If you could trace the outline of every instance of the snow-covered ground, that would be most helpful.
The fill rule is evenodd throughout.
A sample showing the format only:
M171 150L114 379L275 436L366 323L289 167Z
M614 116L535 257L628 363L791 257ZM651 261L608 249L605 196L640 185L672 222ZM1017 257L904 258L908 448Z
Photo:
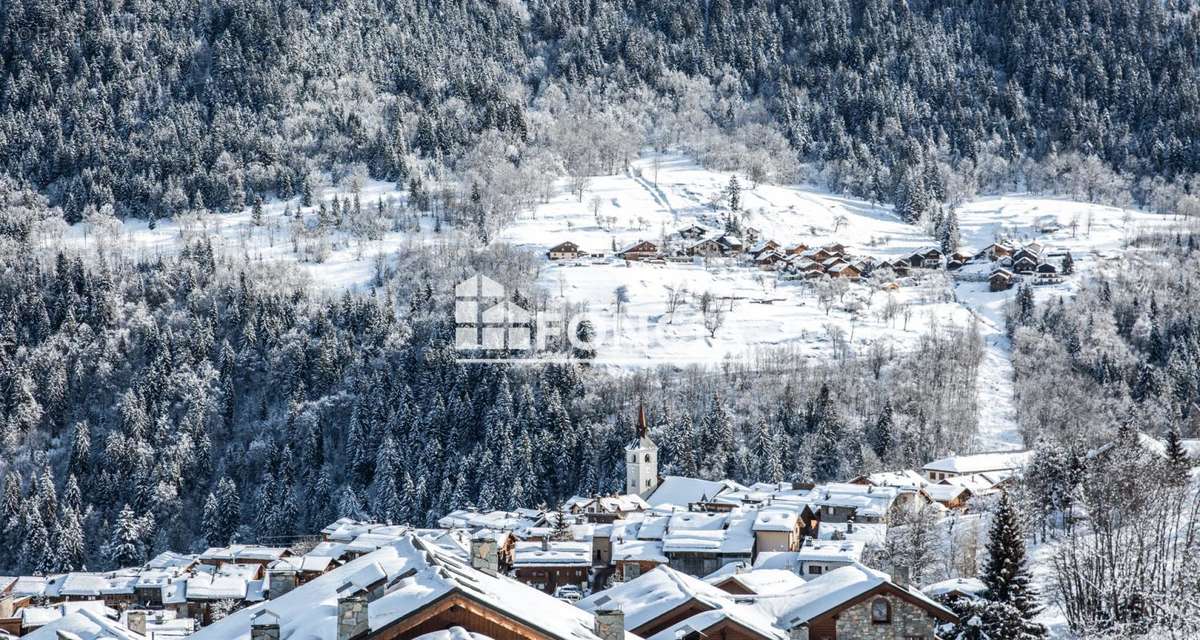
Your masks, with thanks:
M876 342L903 348L935 324L965 325L977 317L987 346L979 377L980 435L974 449L1008 449L1023 445L1016 427L1010 346L1004 332L1004 310L1015 292L992 292L978 279L991 267L985 262L967 266L953 284L939 273L901 282L891 291L864 282L837 292L833 305L822 304L813 285L776 279L776 274L730 260L664 264L632 263L607 258L547 263L539 281L554 300L587 306L587 315L599 331L599 357L616 366L652 366L664 363L713 363L766 348L785 348L799 358L859 354ZM660 243L675 230L694 224L720 229L721 215L714 206L729 183L730 174L706 170L683 156L644 156L622 174L593 177L581 198L569 193L564 182L560 195L526 213L500 232L498 240L539 252L569 239L588 252L605 253L642 239ZM179 252L186 238L206 231L220 255L237 255L264 263L292 263L314 285L332 290L369 286L377 255L392 255L416 244L443 241L426 218L420 231L387 232L381 240L360 244L343 232L333 233L329 252L322 262L304 261L294 248L285 209L299 207L296 200L265 204L263 226L252 225L250 212L205 218L187 228L174 221L161 221L154 230L141 221L128 221L118 228L119 250L135 258ZM979 251L999 237L1021 242L1040 240L1053 251L1070 250L1079 274L1119 261L1130 238L1141 228L1174 224L1164 216L1055 198L1012 195L977 198L958 209L963 246ZM851 254L894 259L935 243L921 228L903 223L884 206L798 186L754 185L742 178L742 205L748 226L784 245L843 243ZM402 202L406 195L393 184L367 181L360 194L361 206L373 208L380 199ZM723 324L712 336L699 309L699 299L707 291L727 310ZM62 241L70 248L89 250L98 242L96 231L84 223L68 229ZM1060 284L1037 288L1038 300L1075 292L1080 274ZM688 291L674 315L667 312L669 290ZM348 191L329 188L320 197L348 199ZM624 287L628 297L617 314L617 288ZM889 316L885 309L903 309Z

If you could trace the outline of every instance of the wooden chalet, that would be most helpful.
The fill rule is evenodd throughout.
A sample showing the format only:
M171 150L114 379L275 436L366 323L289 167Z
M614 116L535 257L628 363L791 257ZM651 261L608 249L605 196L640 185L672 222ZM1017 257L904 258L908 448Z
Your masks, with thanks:
M585 254L580 249L578 245L570 241L566 241L556 245L548 250L547 255L548 259L552 260L571 259L575 259Z
M688 240L696 240L704 238L709 232L709 230L699 225L693 225L679 230L675 233L680 238Z
M809 245L802 243L795 243L784 248L784 253L790 256L795 255L801 255L809 249Z
M1031 274L1035 272L1039 263L1035 258L1026 255L1013 260L1012 269L1015 273L1022 274Z
M725 234L716 239L721 246L725 248L726 253L739 253L743 251L745 245L739 237L728 234Z
M517 543L514 559L513 575L519 581L551 595L561 586L571 585L579 587L581 591L585 588L592 565L592 544L570 541L544 541Z
M842 257L846 252L846 246L840 243L833 243L823 247L830 255Z
M1055 265L1049 262L1043 262L1035 268L1036 280L1038 284L1051 284L1061 282L1059 270Z
M689 256L716 257L724 255L727 249L716 240L710 238L699 241L689 246L685 250L685 254Z
M776 269L780 265L785 263L785 256L777 251L772 250L770 251L764 251L754 258L754 263L764 269Z
M632 244L617 252L616 256L629 261L639 261L656 257L660 254L658 245L649 241L640 240Z
M910 266L916 268L935 269L941 266L944 255L941 250L933 247L929 247L911 254L907 259Z
M977 256L987 258L988 260L995 261L1002 257L1011 256L1014 250L1012 246L1006 243L1000 242L995 242L982 250Z
M828 268L825 272L832 278L840 278L852 280L857 280L861 278L862 274L862 269L852 264L841 262L835 266Z

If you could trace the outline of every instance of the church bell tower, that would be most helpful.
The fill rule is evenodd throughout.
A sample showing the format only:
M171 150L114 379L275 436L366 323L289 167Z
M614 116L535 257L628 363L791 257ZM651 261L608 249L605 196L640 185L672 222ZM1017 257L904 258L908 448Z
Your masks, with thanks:
M648 426L644 410L644 406L639 403L636 438L626 447L625 453L626 459L626 493L639 495L643 498L647 497L658 487L658 447L650 438L648 434Z

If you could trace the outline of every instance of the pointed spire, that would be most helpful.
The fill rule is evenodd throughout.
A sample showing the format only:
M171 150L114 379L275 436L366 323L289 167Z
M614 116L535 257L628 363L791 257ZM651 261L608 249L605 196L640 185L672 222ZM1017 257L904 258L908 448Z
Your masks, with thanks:
M639 402L637 433L639 439L648 437L648 427L643 404Z

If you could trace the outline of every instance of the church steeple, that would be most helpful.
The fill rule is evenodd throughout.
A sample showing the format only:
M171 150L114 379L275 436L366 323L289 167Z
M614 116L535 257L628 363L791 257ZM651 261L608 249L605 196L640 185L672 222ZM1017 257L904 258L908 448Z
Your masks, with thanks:
M648 424L643 404L639 402L635 439L626 448L626 470L627 474L626 493L647 497L658 487L657 458L657 445L650 439Z

